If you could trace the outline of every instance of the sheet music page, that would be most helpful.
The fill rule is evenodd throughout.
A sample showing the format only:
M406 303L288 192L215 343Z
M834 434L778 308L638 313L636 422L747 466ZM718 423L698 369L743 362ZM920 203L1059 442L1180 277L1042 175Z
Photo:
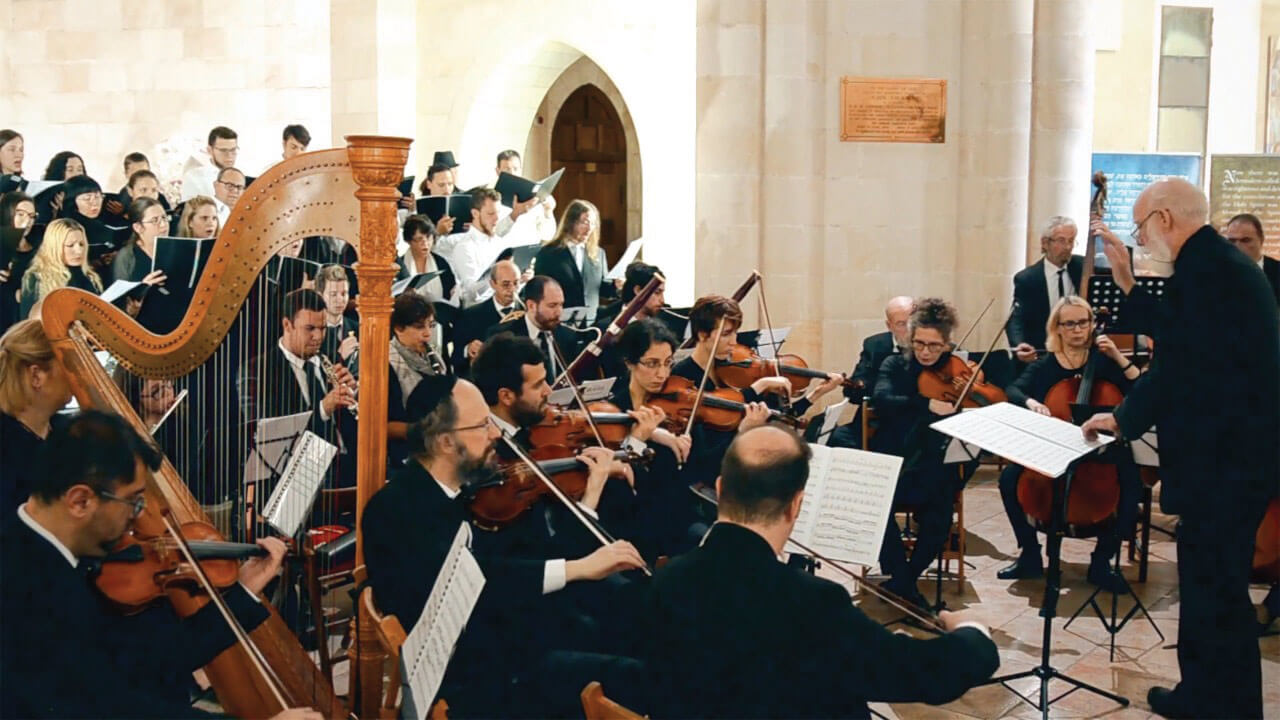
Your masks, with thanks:
M612 269L608 273L604 279L607 280L620 280L625 278L625 272L628 266L634 261L638 254L644 243L644 239L639 237L629 243L625 250L623 255Z
M105 301L111 303L142 284L142 281L134 281L116 280L99 296Z
M824 409L822 423L819 430L818 437L818 442L825 444L827 439L833 431L845 409L849 404L849 400L845 399L838 403L830 405Z
M469 536L467 525L461 524L434 584L423 612L406 638L401 653L405 716L426 720L439 689L450 657L484 586L485 579L474 557L466 547Z
M958 413L932 424L932 428L940 432L1003 457L1010 461L1050 477L1057 477L1063 474L1071 462L1115 440L1111 437L1101 436L1095 441L1086 441L1079 427L1067 422L1006 403L999 403L985 408Z
M776 359L778 350L789 335L791 327L779 327L773 329L772 332L766 328L759 331L756 349L760 357L767 359Z
M853 449L811 445L814 453L805 498L793 534L796 539L814 550L835 560L873 566L877 561L902 462L901 457Z
M285 537L294 537L310 510L331 463L338 451L337 447L308 430L302 436L291 452L289 460L263 512L264 519Z

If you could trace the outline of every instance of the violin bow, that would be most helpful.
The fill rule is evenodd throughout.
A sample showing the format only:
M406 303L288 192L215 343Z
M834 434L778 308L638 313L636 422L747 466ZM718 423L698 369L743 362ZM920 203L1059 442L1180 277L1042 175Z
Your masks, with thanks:
M773 363L775 375L780 375L780 363L777 358L779 346L776 340L767 303L766 294L762 275L758 280L759 286L758 301L761 313L765 321L765 326L769 338L768 343L773 351ZM782 401L789 411L791 407L791 392L785 392Z
M995 346L1004 333L1011 319L1013 311L1016 306L1016 301L1014 301L1007 316L1000 329L994 334L991 342L983 356L982 360L975 366L969 378L953 406L953 410L959 409L974 385L983 366L993 351Z
M567 496L542 470L538 465L509 434L503 432L502 439L515 454L548 489L552 495L572 513L579 521L596 539L603 546L610 544L617 541L605 529L596 523L584 513L577 503ZM652 570L645 566L640 568L646 575L652 577Z
M569 377L567 385L571 390L574 397L575 401L586 417L589 426L597 442L598 446L605 447L605 444L593 419L591 413L587 407L576 382L572 377ZM557 341L552 333L550 346L558 361L562 367L567 367L564 363L563 356Z
M760 279L761 275L758 270L753 270L744 283L732 294L731 298L736 302L741 302ZM691 333L689 338L685 339L680 345L679 349L687 349L696 344L696 337ZM679 316L678 312L671 314Z
M962 347L965 342L975 329L994 303L995 297L992 297L984 308L974 320L972 324L958 342L954 344L953 348L958 349Z
M656 273L650 280L620 312L602 333L596 328L590 329L597 333L597 337L582 350L571 364L561 365L563 369L552 384L553 389L558 387L566 379L573 383L573 375L587 356L599 357L605 347L612 344L653 294L665 284L665 277L660 273Z
M699 381L696 395L685 430L686 435L690 434L700 405L702 400L706 383L709 375L714 367L716 353L726 319L723 315L718 322L707 365Z

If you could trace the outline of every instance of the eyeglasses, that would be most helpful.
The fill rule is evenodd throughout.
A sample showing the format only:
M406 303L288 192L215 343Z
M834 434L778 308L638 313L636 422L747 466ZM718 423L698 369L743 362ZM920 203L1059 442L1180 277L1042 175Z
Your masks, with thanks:
M917 351L927 351L933 353L937 353L942 351L949 346L947 343L915 341L912 341L912 347Z
M481 429L487 429L491 427L499 429L495 420L491 416L487 416L483 422L472 425L452 428L451 432L460 432Z
M159 225L167 220L162 216L158 217L154 217L150 219L146 219L139 221L140 224L149 225Z
M1136 224L1130 235L1132 239L1136 240L1141 232L1144 224L1154 215L1161 211L1157 209L1152 211L1141 221Z
M96 494L105 499L117 501L131 506L132 510L130 518L135 518L140 515L146 505L146 499L145 495L139 494L129 498L121 497L105 491L97 490Z
M217 183L222 185L232 190L243 191L247 186L243 184L238 184L230 183L223 181L217 181Z
M1094 325L1094 321L1090 319L1085 320L1063 321L1059 322L1059 327L1068 330L1086 329L1090 328Z
M669 358L662 360L654 358L645 359L639 360L637 364L649 370L656 370L661 367L663 368L670 369L673 367L673 359Z

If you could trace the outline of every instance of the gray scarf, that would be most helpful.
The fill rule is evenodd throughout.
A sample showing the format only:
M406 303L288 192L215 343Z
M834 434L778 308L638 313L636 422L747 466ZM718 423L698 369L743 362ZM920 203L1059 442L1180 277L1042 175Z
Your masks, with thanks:
M389 355L390 364L398 379L402 395L402 401L405 402L422 377L437 374L426 356L418 353L406 347L393 335L390 342L392 351Z

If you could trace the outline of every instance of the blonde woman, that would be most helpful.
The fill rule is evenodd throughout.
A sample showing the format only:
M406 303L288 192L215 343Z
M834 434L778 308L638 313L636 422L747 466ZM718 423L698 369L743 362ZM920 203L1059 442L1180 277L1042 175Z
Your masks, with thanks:
M202 195L198 195L186 201L177 227L176 237L205 238L215 238L220 230L216 204L213 198Z
M97 294L102 293L102 280L88 263L88 247L84 227L74 220L60 219L52 222L47 226L43 240L23 279L20 304L19 317L25 318L29 316L34 306L53 290L62 287L78 288Z
M595 205L584 200L574 199L566 208L554 238L538 252L534 264L534 274L548 276L556 280L564 291L566 307L588 307L588 317L594 318L602 297L611 298L621 286L621 280L613 283L603 279L608 270L606 256L599 244L600 217Z
M4 468L0 475L0 526L5 526L16 517L16 508L25 500L28 493L31 462L37 450L49 433L55 414L71 400L71 389L65 372L56 360L51 346L38 319L19 321L0 338L0 468Z

